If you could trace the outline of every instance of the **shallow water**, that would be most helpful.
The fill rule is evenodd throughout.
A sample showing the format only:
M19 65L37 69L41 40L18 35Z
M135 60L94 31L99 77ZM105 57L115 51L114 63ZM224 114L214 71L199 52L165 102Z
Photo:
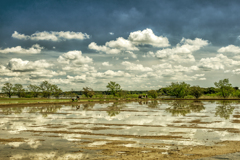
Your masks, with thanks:
M120 146L140 148L155 148L165 150L161 154L166 154L169 150L178 147L202 145L213 145L218 142L231 140L236 141L240 139L240 107L240 101L147 101L140 102L120 103L122 102L100 104L96 103L83 104L74 106L58 105L53 105L38 107L29 106L23 107L16 107L0 108L0 157L3 159L86 159L115 157L112 155L102 154L103 150L101 147L110 144ZM114 154L124 154L126 151L120 152ZM149 152L147 150L142 152Z

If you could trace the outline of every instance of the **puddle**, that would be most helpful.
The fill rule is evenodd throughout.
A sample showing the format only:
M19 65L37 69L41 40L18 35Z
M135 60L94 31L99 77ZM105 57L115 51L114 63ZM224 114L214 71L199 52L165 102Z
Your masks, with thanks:
M168 156L185 147L194 146L212 146L220 142L231 141L238 141L240 138L240 116L239 101L140 101L142 102L116 103L107 103L101 104L95 103L72 105L51 105L43 107L32 106L0 108L0 158L5 159L90 159L103 159L112 158L120 156L157 153ZM182 154L188 156L192 156L192 154Z

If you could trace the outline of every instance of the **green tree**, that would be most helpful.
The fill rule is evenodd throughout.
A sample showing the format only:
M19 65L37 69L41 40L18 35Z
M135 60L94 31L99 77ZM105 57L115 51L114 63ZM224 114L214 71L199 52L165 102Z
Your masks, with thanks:
M19 98L24 97L25 93L25 90L21 84L15 84L13 88L14 93L19 97Z
M228 79L222 79L224 80L219 80L219 82L215 82L214 84L218 89L222 97L227 98L233 91L232 84L230 84Z
M156 90L149 90L148 93L148 95L155 99L157 98L158 94Z
M189 94L189 91L190 85L184 82L179 82L181 83L175 82L177 83L172 82L171 85L168 86L169 94L172 96L176 96L178 98L183 98Z
M190 87L190 95L194 95L193 96L198 99L201 95L202 97L203 92L201 88L202 87L197 86L194 86Z
M59 98L60 94L62 94L63 91L60 89L62 88L60 88L56 85L52 85L51 87L52 95L53 93L54 97Z
M12 96L14 92L13 91L13 85L10 83L5 83L3 87L2 88L2 92L8 95L9 98L11 98L11 96Z
M86 87L87 88L83 88L83 93L88 99L88 97L92 98L95 94L95 93L92 88Z
M42 96L46 98L50 98L50 97L52 93L52 85L47 81L43 81L40 85L40 89L42 92Z
M34 97L38 97L40 94L40 87L39 86L30 84L30 85L27 86L29 91L32 95Z
M115 82L111 81L110 81L106 87L108 88L108 92L109 90L115 97L116 95L116 93L121 91L121 86Z

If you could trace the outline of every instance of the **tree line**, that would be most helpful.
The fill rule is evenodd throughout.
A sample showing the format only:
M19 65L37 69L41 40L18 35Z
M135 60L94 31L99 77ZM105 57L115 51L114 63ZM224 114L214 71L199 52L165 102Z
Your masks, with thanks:
M30 84L25 90L21 84L16 84L14 85L10 83L5 83L2 88L2 92L6 94L10 99L12 95L16 95L19 97L26 97L26 94L29 98L32 97L37 97L41 96L47 98L51 96L57 97L57 98L61 95L67 95L72 97L78 95L83 95L88 98L96 97L99 98L103 98L103 95L111 95L114 97L128 97L130 94L136 96L131 98L138 98L138 95L147 95L151 98L156 98L159 96L172 96L178 98L184 98L188 97L191 98L193 97L198 98L203 95L218 96L225 98L231 96L240 98L240 92L238 87L232 87L232 85L227 78L214 83L215 87L202 88L199 86L192 86L184 82L173 82L169 85L165 87L161 88L157 90L141 91L130 91L122 90L121 86L118 83L111 81L106 85L107 91L95 91L89 87L83 87L82 91L73 91L63 92L56 84L51 84L47 81L43 81L39 86Z
M19 98L24 97L37 97L41 95L42 97L46 98L50 98L50 96L59 97L63 92L57 85L49 83L48 81L43 81L39 86L37 85L33 85L31 84L27 86L27 89L24 89L22 84L14 84L14 85L10 83L5 83L3 87L2 88L2 93L4 93L10 98L12 97L10 96L17 95Z

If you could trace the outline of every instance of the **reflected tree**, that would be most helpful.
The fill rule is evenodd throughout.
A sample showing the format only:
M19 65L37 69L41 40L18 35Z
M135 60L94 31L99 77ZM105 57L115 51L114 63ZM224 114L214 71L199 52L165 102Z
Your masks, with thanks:
M158 104L158 101L152 101L148 103L148 107L151 108L157 108Z
M200 112L200 111L205 109L204 104L200 101L175 101L171 103L170 104L171 107L167 108L165 111L172 114L172 116L176 116L180 115L184 116L189 113L194 112Z
M191 103L190 103L189 107L191 111L191 112L195 112L199 113L201 111L205 109L204 104L200 101L195 101Z
M93 108L95 105L95 103L85 103L87 104L83 104L83 110L89 110L93 109Z
M123 104L125 103L114 102L112 105L107 107L107 112L110 117L111 117L115 116L119 114L122 108L127 107Z
M25 107L3 107L5 108L1 108L3 114L5 115L9 115L14 113L15 114L21 114L24 108Z
M28 112L33 113L40 113L43 117L47 117L49 113L50 114L55 113L61 109L63 107L59 105L55 106L57 105L49 105L51 106L41 107L30 107L28 110Z
M220 104L222 105L217 106L215 110L216 110L215 115L216 116L218 116L222 118L229 119L231 114L232 114L235 108L234 106L231 106L231 102L227 101L220 101Z

